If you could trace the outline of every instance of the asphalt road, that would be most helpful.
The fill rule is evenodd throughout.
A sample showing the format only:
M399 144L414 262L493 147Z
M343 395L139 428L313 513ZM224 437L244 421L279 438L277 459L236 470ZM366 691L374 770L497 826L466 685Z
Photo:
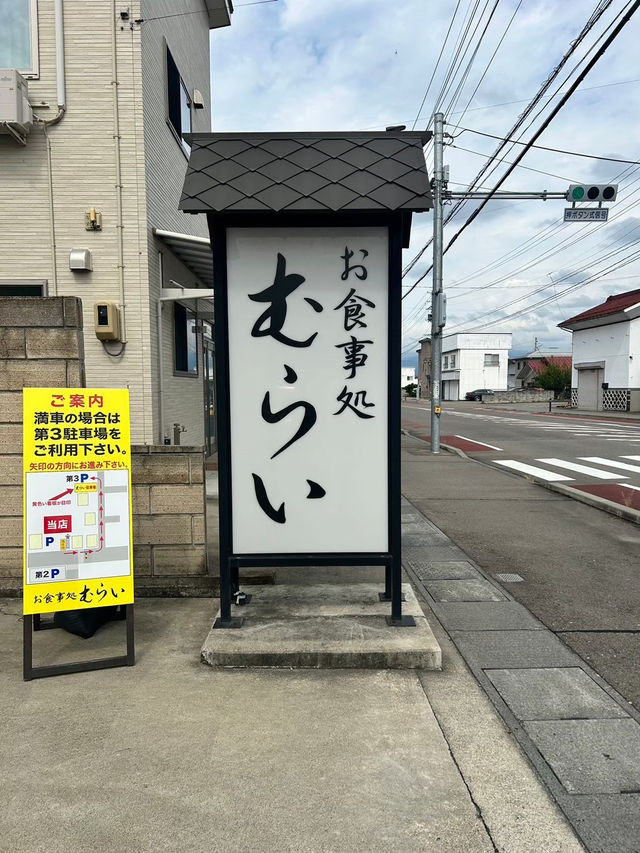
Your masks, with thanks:
M554 428L546 429L532 425L539 420L532 416L487 411L477 404L453 404L443 415L442 435L461 436L502 449L471 452L472 459L444 468L433 481L427 467L405 474L402 491L459 546L490 574L516 573L523 579L518 582L503 582L504 587L640 710L640 672L637 665L640 653L640 528L635 524L543 489L519 478L515 472L495 464L497 460L526 460L547 470L578 478L575 483L597 482L597 478L537 460L552 458L589 466L611 473L616 469L603 463L576 462L586 456L626 462L621 456L638 455L640 469L640 426L628 424L597 425L590 421L571 421L567 430L556 426L569 419L541 417L539 421ZM403 423L415 434L426 436L427 411L403 405ZM627 483L640 486L640 473L618 468L613 484L625 482L617 474L624 474ZM499 416L501 420L486 420L488 415ZM624 436L624 442L607 441ZM483 415L475 419L466 415Z
M459 403L444 403L441 421L442 442L457 447L469 455L501 469L549 482L556 482L640 511L640 423L601 418L580 418L570 415L504 411L489 404ZM426 404L404 404L402 409L403 425L415 434L425 437L428 433L429 411Z

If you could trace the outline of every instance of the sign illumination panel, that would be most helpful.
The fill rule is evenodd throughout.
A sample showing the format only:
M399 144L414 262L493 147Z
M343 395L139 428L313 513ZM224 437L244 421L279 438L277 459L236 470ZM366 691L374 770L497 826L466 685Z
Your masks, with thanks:
M233 553L239 554L358 552L388 551L388 233L386 227L307 227L295 229L273 228L227 228L227 284L228 302Z

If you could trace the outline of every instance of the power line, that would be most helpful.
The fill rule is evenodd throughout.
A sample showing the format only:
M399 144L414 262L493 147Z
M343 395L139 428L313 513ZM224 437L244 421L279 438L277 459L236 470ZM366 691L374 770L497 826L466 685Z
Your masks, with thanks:
M519 0L509 21L492 54L472 93L469 98L465 107L461 114L463 118L469 106L481 85L493 62L522 4L523 0ZM447 115L451 115L452 108L457 104L457 98L455 102L450 102L449 108L445 111ZM490 22L491 16L485 28L485 32ZM460 95L463 93L460 90Z
M564 222L560 221L546 226L519 245L485 265L476 269L462 278L451 283L457 286L476 277L482 273L499 267L530 251L535 246L549 239L552 233L562 231L565 226ZM618 199L611 208L615 213L610 221L615 221L625 212L635 206L634 202L619 210L621 203L636 195L637 190ZM584 232L584 236L573 240L574 244L598 231L608 223L600 223L593 228L592 223L588 223L583 226L578 226L578 233ZM639 170L638 169L626 168L610 179L610 183L623 180ZM624 186L624 191L628 190L640 180L639 177Z
M566 288L561 292L548 297L532 305L507 315L481 325L472 327L474 329L485 328L519 316L523 316L540 307L553 301L558 298L582 288L588 284L600 279L610 272L627 266L640 258L640 250L617 263L612 265L604 270ZM455 333L460 334L471 329L466 329Z
M586 223L582 236L577 237L570 233L549 249L507 274L502 275L493 281L474 288L475 291L484 290L499 282L504 281L506 277L512 277L531 268L564 250L568 245L572 248L583 240L592 236L610 223L619 219L625 213L636 206L637 202L633 201L620 211L607 222L598 224L594 230L587 227L593 223ZM473 275L456 283L459 285L476 276ZM548 234L542 239L537 244L545 242L552 236ZM565 223L561 221L557 226L558 230L564 229ZM537 243L532 243L523 253L530 251ZM513 261L519 254L515 254L508 261ZM637 189L630 196L638 195ZM461 293L451 299L460 298ZM639 178L632 183L638 183Z
M635 0L629 6L609 35L584 68L569 89L555 106L539 128L535 131L532 139L527 142L515 161L500 178L493 189L450 240L444 250L445 254L461 235L477 217L494 194L504 182L532 146L564 106L582 81L597 63L640 6L640 0ZM405 299L412 291L414 286L428 274L428 269L401 298Z
M589 225L582 229L585 233L576 239L571 235L565 238L549 251L543 253L537 256L530 261L512 271L508 276L513 276L530 268L537 265L564 250L567 243L571 243L572 246L581 241L591 236L594 230L599 230L605 226L605 223L601 223L597 228L589 231ZM503 275L496 279L479 287L472 288L472 292L476 294L480 291L492 288L505 280L507 276ZM527 298L552 286L547 283L542 287L507 304L508 305L514 304L522 299ZM599 256L599 260L605 259L627 247L629 243L605 255L600 255L596 250L595 254ZM631 208L635 207L635 201L631 203L618 212L617 216L611 220L618 219ZM456 294L450 297L450 301L471 295L468 291L467 293ZM634 225L619 237L622 237L636 231L638 226ZM492 311L486 312L473 319L475 320L501 309L492 309ZM594 256L593 252L582 259L583 261ZM569 276L565 276L564 278L556 279L554 283L555 284ZM636 195L639 190L635 190L631 195ZM575 270L568 275L575 275ZM602 243L595 247L596 249L601 245L606 245ZM558 227L562 227L564 223L560 223ZM525 251L528 251L533 247L531 246ZM462 279L461 282L463 282L468 279ZM632 183L637 183L638 179ZM528 287L536 286L533 284ZM507 307L503 305L501 308Z
M633 165L640 165L640 161L635 161L624 159L607 157L576 152L539 145L531 144L528 147L552 152L565 154L578 157L605 161ZM462 132L471 132L475 134L499 140L503 142L509 142L515 144L528 145L520 140L515 140L498 136L468 128L461 128ZM455 128L460 126L453 125Z
M508 277L524 271L565 250L566 243L571 242L572 247L583 240L588 238L612 222L619 219L628 211L636 206L636 202L632 201L619 210L620 203L637 195L639 190L635 190L619 200L614 206L616 213L608 223L600 223L594 227L590 224L586 224L578 229L584 233L576 239L573 234L563 239L550 251L542 253L523 265L493 281L480 287L473 288L473 292L496 286ZM564 229L564 223L559 222L547 226L520 245L486 265L476 270L467 276L453 283L458 286L486 271L497 268L521 255L526 254L536 245L548 240L552 232ZM403 327L407 327L425 317L428 311L428 299L417 305L404 320ZM613 181L622 179L626 176L638 171L638 169L626 168L611 179ZM629 189L640 180L640 176L627 185L624 189ZM451 299L472 295L468 293L452 295ZM422 310L422 316L417 318ZM532 283L529 287L536 286Z
M457 3L438 57L423 97L411 129L414 130L431 87L450 34L454 22L461 2L461 0L457 0Z
M587 285L603 278L609 273L627 266L640 258L640 251L637 252L595 274L588 277L580 282L571 285L560 292L547 297L532 305L480 325L452 331L449 334L460 334L496 325L508 320L530 313L534 310L558 299ZM407 354L413 349L417 342L416 340L403 349L402 354ZM457 326L465 325L461 323Z
M199 10L194 10L185 12L181 12L158 16L139 18L134 21L134 23L139 24L155 21L186 16L196 14L206 14L206 10L203 9ZM246 6L260 5L266 3L278 2L278 0L251 0L251 2L239 3L233 3L233 9Z
M574 179L569 178L531 167L520 165L522 164L517 164L519 168L556 178L567 181L570 183L575 183ZM451 142L450 147L486 158L486 154L462 147ZM509 161L503 159L500 161L506 165L511 165L513 164Z
M490 11L483 29L479 36L473 52L459 81L453 95L450 100L448 106L441 110L443 113L447 114L457 102L464 88L472 67L495 13L501 0L494 0L494 3ZM480 24L489 1L487 0L472 35L467 49L471 46L471 42ZM487 71L489 66L487 66L483 75L482 80ZM493 56L489 63L490 66Z
M550 74L507 134L510 138L518 129L545 94L575 51L613 0L601 0L576 38L570 44L566 52ZM478 182L489 168L506 143L501 143L477 174L472 186ZM598 38L559 87L550 97L544 106L548 106L556 95L594 47L599 39ZM431 243L429 239L425 245L405 268L402 274L404 278L420 258ZM445 222L449 222L457 212L464 207L466 201L462 200L457 202ZM504 155L490 170L489 175L493 174L504 159ZM539 110L525 130L530 127L543 110Z
M577 95L587 92L607 87L640 82L640 77L627 80L616 81L589 87L585 87L574 93ZM503 106L512 105L529 102L533 96L527 98L518 100L493 104L467 109L466 112L472 112L498 108ZM389 121L382 125L370 126L363 129L367 130L383 129L391 124L407 124L411 119L399 120ZM449 116L461 115L465 111L449 112ZM428 116L418 116L417 121L428 118Z

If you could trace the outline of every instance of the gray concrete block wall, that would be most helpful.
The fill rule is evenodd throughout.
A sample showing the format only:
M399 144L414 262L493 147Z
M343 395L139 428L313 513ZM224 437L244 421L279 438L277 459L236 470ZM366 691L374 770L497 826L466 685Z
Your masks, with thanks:
M22 387L85 387L82 301L74 297L27 298L0 298L0 595L20 595L22 590ZM132 451L134 558L136 595L209 595L213 590L213 581L207 573L204 461L203 447L134 445Z
M198 446L167 446L133 445L132 450L132 474L134 493L133 521L135 586L137 595L209 595L213 590L213 580L208 573L206 538L206 503L203 448Z
M85 385L84 364L84 348L81 300L74 297L17 297L0 299L0 594L18 594L22 588L22 395L23 387L81 387Z

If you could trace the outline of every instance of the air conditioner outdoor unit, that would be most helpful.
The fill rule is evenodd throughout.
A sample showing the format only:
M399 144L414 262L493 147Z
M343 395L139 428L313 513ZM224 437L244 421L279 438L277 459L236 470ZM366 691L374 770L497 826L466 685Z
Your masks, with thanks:
M26 137L33 123L33 115L27 94L27 83L23 76L15 69L0 69L0 133L9 134L25 145Z

